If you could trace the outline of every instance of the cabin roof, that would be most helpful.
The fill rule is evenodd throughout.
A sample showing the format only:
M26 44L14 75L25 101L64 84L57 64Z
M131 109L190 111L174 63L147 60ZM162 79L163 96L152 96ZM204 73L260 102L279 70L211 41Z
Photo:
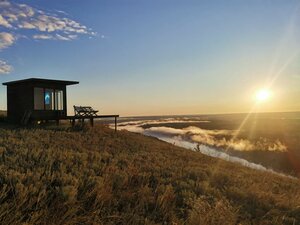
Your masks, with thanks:
M55 84L66 85L70 85L79 84L79 82L78 81L74 81L58 80L47 79L35 78L31 78L27 79L19 80L8 82L3 83L3 85L7 85L22 84L37 84L41 83L48 84Z

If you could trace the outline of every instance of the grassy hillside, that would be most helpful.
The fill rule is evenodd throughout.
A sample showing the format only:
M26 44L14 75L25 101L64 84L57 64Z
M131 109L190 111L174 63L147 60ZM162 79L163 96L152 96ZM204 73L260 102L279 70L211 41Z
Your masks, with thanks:
M81 131L29 129L0 129L0 224L168 224L300 224L300 181L250 169L234 164L205 156L199 153L183 149L152 138L124 131L114 132L108 128L97 127Z

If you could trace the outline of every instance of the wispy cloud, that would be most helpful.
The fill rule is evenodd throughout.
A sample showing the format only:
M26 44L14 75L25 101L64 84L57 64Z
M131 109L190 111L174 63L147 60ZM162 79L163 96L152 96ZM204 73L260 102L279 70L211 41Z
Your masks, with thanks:
M65 36L58 34L53 35L49 34L36 34L38 35L33 35L33 38L39 40L37 39L42 40L55 40L68 41L76 39L79 36L77 35L65 35Z
M0 52L3 49L7 48L12 45L13 45L16 39L13 35L13 34L6 32L1 32L0 35Z
M54 13L47 12L35 8L25 4L17 4L6 0L0 2L1 12L0 25L7 28L11 28L18 29L16 28L27 29L33 29L40 32L44 32L64 34L69 34L73 33L82 34L95 35L95 33L85 26L76 21L66 17L66 13L61 13L58 11L61 15Z
M31 36L27 36L27 38L37 39L42 40L46 40L69 41L77 39L81 35L85 35L89 37L92 37L96 35L96 33L86 26L72 19L68 18L69 16L66 12L55 10L52 12L47 12L43 10L38 9L26 4L20 4L7 0L0 0L0 28L4 28L6 32L0 33L0 50L7 48L11 46L15 43L17 39L16 37L21 37L20 32L23 30L30 30Z
M11 66L4 61L0 60L0 74L7 74L11 72L12 70L12 66Z
M46 40L52 40L53 38L53 36L48 34L36 34L38 35L33 35L34 40L35 39Z
M12 28L12 25L7 21L9 20L6 20L1 14L0 16L0 26L2 26L8 28Z

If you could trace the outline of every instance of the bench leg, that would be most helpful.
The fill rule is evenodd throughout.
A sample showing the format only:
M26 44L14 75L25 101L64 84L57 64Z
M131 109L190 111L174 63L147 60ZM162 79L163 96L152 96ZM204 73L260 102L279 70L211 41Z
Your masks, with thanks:
M93 128L94 122L93 118L90 118L90 124Z
M117 117L115 117L115 133L117 130Z

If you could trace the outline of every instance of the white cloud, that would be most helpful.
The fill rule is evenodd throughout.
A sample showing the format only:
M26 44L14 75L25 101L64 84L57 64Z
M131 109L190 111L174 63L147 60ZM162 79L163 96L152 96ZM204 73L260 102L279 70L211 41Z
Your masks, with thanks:
M19 28L30 29L35 29L35 26L30 23L26 21L21 22L18 26Z
M3 26L7 28L12 28L12 25L7 21L9 20L6 20L0 13L0 26Z
M67 36L63 36L59 34L56 34L56 39L59 40L66 41L73 40Z
M48 40L53 40L53 36L52 35L44 34L36 34L38 35L33 35L34 40L35 39Z
M59 13L61 14L68 15L70 15L68 13L62 10L54 10Z
M3 32L1 32L0 35L0 50L4 49L14 44L14 43L16 39L11 33Z
M75 39L79 36L75 35L67 35L63 36L59 34L54 35L50 34L36 34L38 35L34 35L33 38L39 40L55 40L70 41Z
M13 30L14 35L10 32L0 32L0 51L13 45L17 39L16 37L24 37L21 32L24 30L31 30L32 39L47 40L70 41L76 39L81 35L86 35L90 37L96 36L96 33L86 26L74 20L69 18L67 13L59 10L54 10L55 13L53 13L37 9L26 4L20 4L7 0L0 0L0 28L4 28L6 30ZM0 73L9 73L13 68L5 62L0 60Z
M9 65L4 61L0 60L0 74L7 74L11 72L13 68L11 68L13 67Z
M0 3L0 15L1 13L0 22L0 26L3 26L7 28L24 29L33 29L40 32L44 32L55 33L60 35L67 34L86 34L92 36L95 34L85 26L74 20L65 17L67 13L59 13L64 15L60 16L54 13L50 13L45 11L39 10L25 4L18 4L5 0ZM56 40L60 40L59 38Z

